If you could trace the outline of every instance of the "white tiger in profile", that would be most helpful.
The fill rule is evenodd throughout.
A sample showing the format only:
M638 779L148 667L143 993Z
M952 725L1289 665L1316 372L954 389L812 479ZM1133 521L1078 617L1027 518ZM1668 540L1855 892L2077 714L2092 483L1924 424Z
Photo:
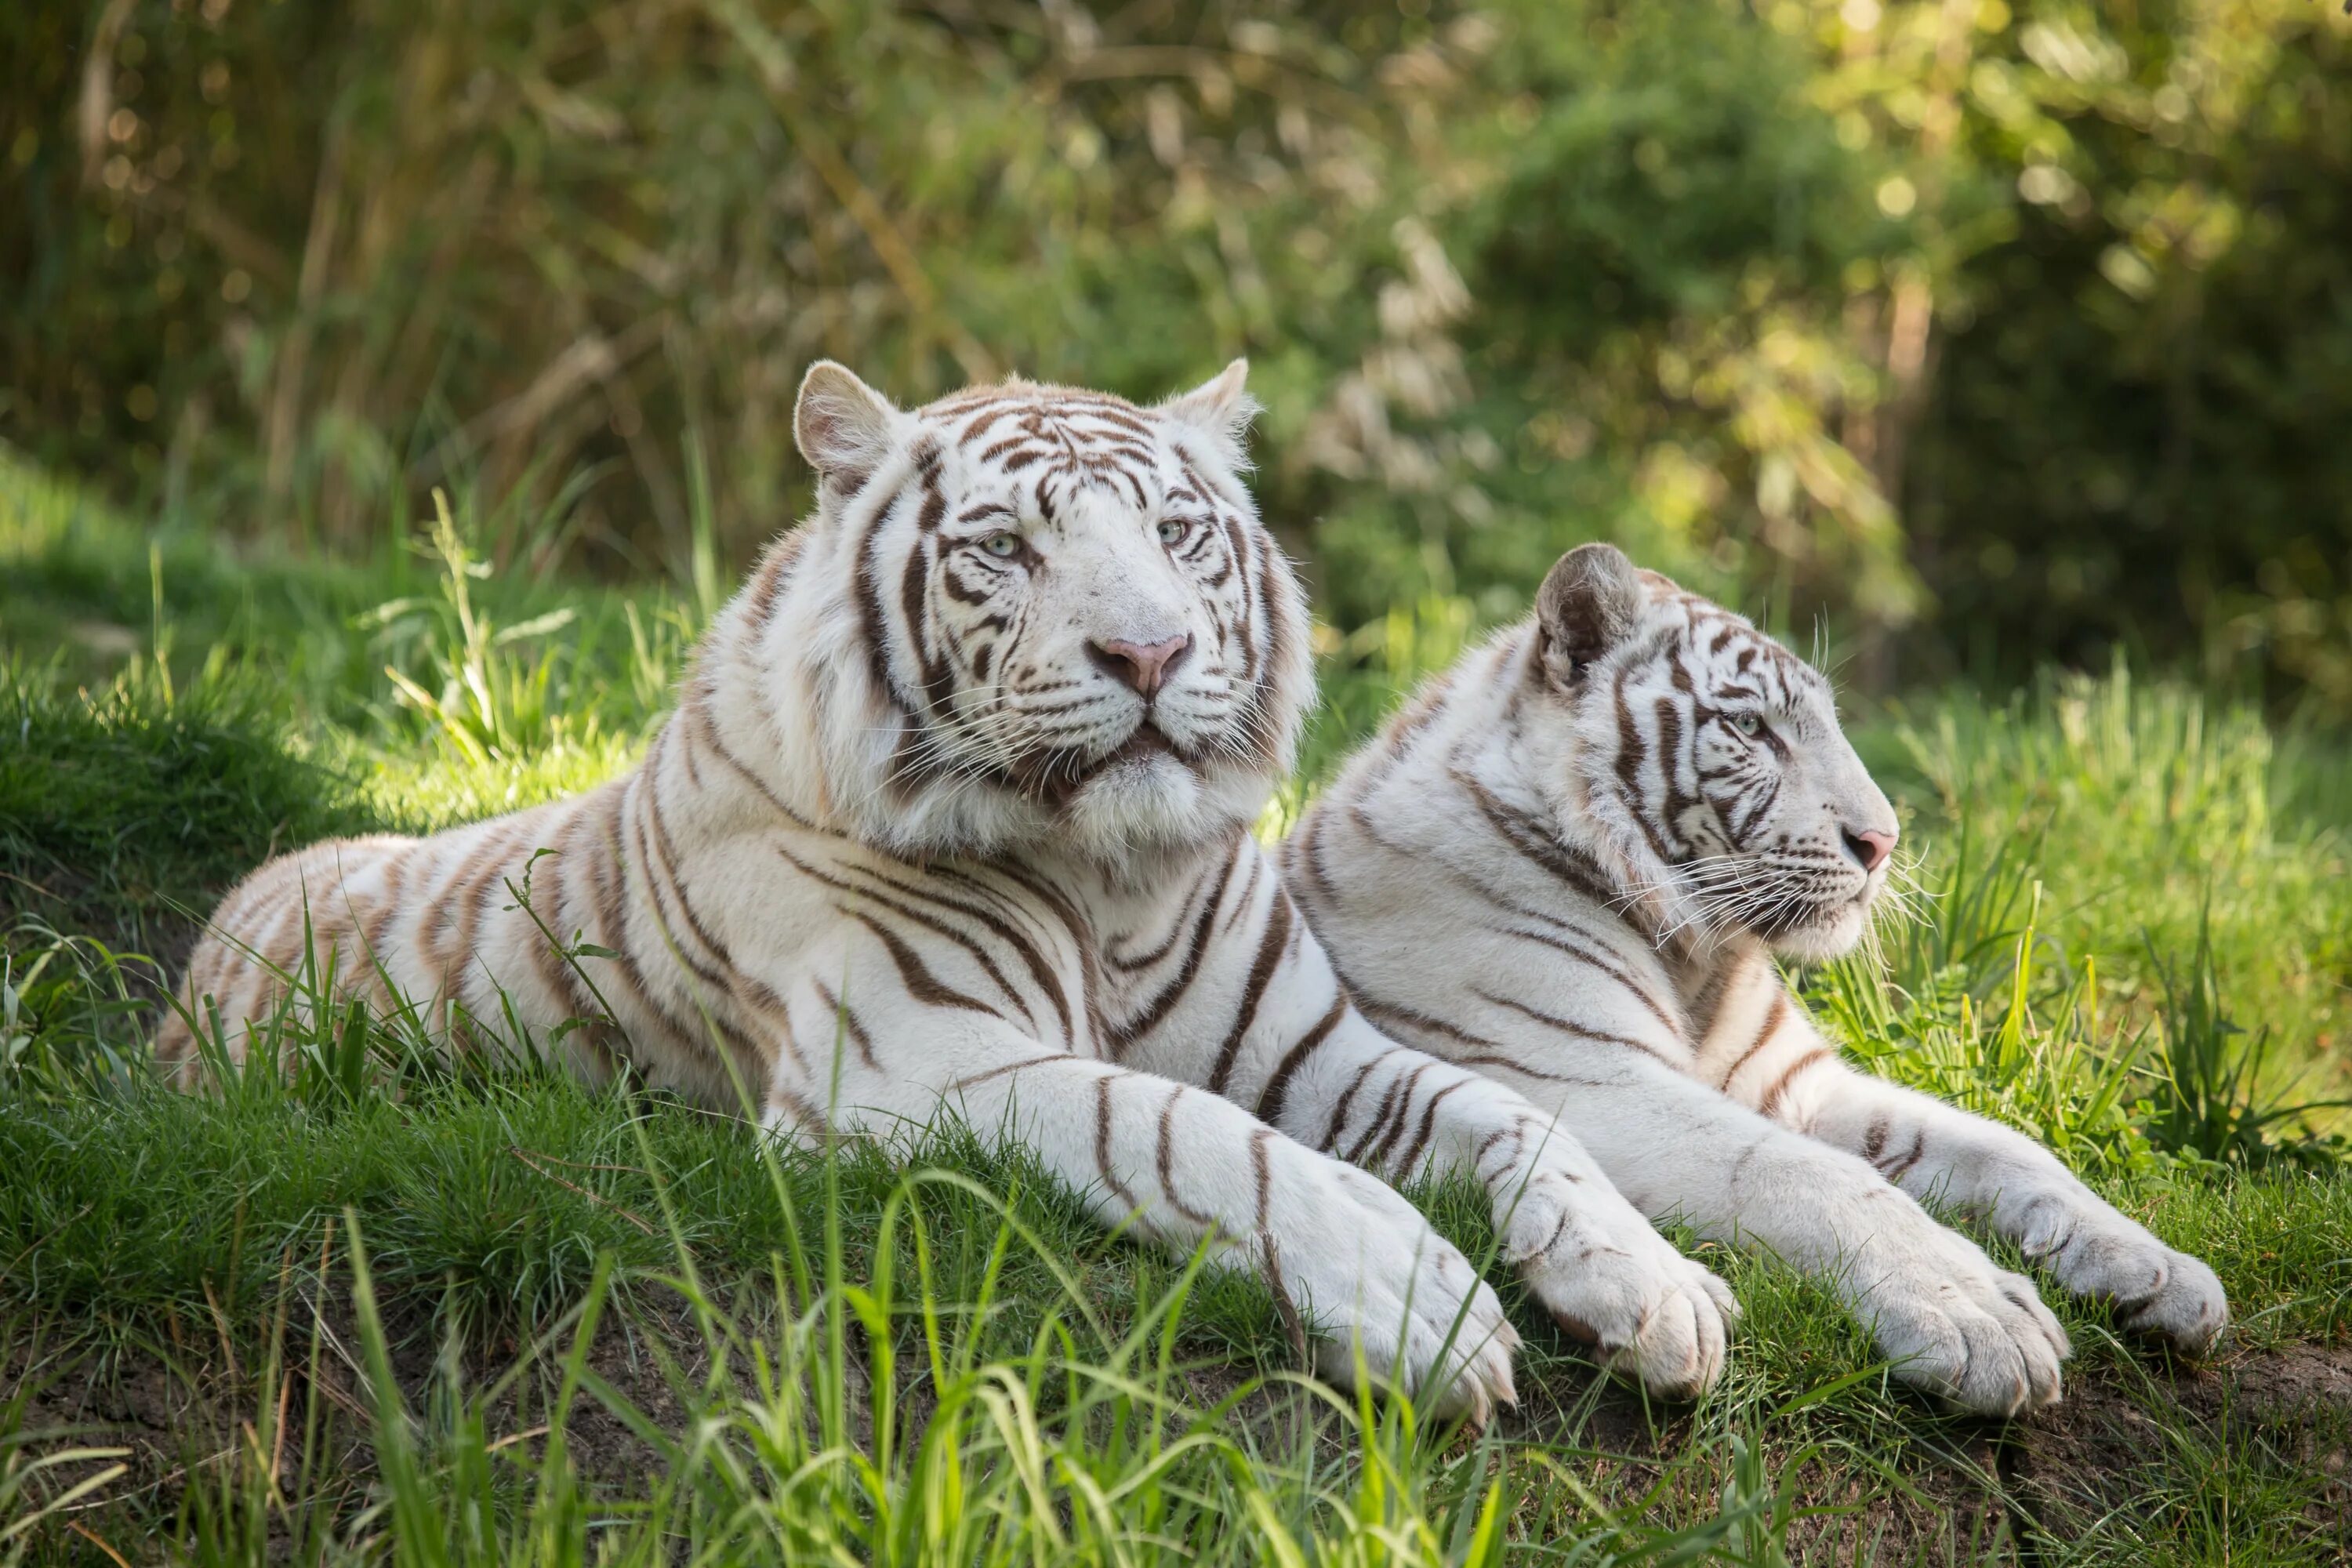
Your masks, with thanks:
M814 516L779 542L705 635L676 710L635 771L582 796L425 838L373 837L319 845L267 864L224 900L193 961L159 1048L191 1080L202 1072L192 1019L236 1057L312 942L348 990L424 999L452 1031L521 1026L600 1079L625 1062L651 1083L729 1109L745 1081L772 1125L799 1134L923 1124L949 1103L982 1133L1022 1136L1110 1223L1258 1269L1318 1328L1327 1372L1347 1377L1356 1340L1371 1365L1478 1416L1511 1396L1512 1330L1474 1268L1373 1172L1471 1172L1491 1195L1500 1237L1539 1301L1655 1389L1692 1393L1719 1374L1731 1298L1719 1280L1668 1247L1573 1142L1501 1082L1386 1039L1351 1005L1248 829L1289 765L1312 679L1300 591L1239 477L1249 404L1242 363L1160 406L1016 380L901 412L837 364L812 368L796 405L797 439L822 480Z
M1636 1206L1722 1238L1748 1237L1832 1282L1904 1377L1979 1412L2020 1413L2058 1399L2068 1338L2025 1278L1999 1269L1973 1242L1935 1222L1913 1194L1977 1213L2076 1293L2114 1300L2124 1323L2202 1352L2224 1327L2225 1298L2213 1272L2120 1215L2026 1136L1848 1067L1816 1030L1776 968L1773 954L1821 960L1854 945L1887 877L1897 817L1840 731L1828 681L1743 619L1633 565L1614 547L1587 544L1566 554L1541 585L1536 614L1471 653L1410 702L1295 826L1283 849L1286 880L1366 1016L1387 1032L1522 1091L1570 1131Z

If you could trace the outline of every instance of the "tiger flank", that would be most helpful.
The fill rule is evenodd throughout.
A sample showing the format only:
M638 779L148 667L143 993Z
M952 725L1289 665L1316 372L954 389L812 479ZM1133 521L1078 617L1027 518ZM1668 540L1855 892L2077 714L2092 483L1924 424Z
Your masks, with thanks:
M1468 1170L1486 1184L1508 1253L1548 1309L1612 1348L1612 1363L1662 1392L1702 1389L1720 1373L1730 1297L1719 1280L1668 1247L1548 1114L1495 1079L1393 1043L1356 1011L1247 828L1287 768L1312 682L1300 589L1240 479L1250 404L1238 361L1210 384L1159 406L1014 380L901 412L837 364L815 365L801 388L795 434L821 481L814 516L777 542L706 634L675 712L635 771L581 797L433 837L329 842L269 863L226 899L192 962L182 997L194 1020L218 1015L231 1056L276 1005L308 939L351 989L397 988L458 1028L509 1018L598 1080L619 1070L723 1109L749 1084L767 1123L790 1137L919 1126L948 1107L984 1134L1024 1139L1110 1223L1260 1272L1314 1325L1325 1372L1347 1379L1355 1358L1477 1418L1511 1398L1513 1332L1474 1267L1376 1176ZM197 1043L176 1019L159 1048L198 1078Z
M1897 817L1841 732L1827 680L1741 618L1633 566L1616 548L1586 544L1561 559L1540 589L1537 610L1434 680L1345 770L1285 843L1286 882L1366 1016L1384 1031L1522 1091L1571 1131L1634 1205L1721 1238L1747 1238L1832 1281L1904 1378L1977 1412L2017 1413L2057 1400L2068 1340L2027 1279L2003 1270L1915 1201L1929 1197L1979 1215L2075 1293L2112 1300L2122 1321L2194 1352L2211 1345L2227 1315L2217 1277L2112 1208L2028 1137L1847 1067L1815 1029L1773 959L1823 960L1855 945L1887 878Z

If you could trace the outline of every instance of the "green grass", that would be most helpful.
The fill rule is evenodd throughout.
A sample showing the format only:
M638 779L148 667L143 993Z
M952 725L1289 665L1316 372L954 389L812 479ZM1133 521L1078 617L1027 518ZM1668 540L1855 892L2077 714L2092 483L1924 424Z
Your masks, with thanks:
M1265 1291L1103 1234L1031 1162L943 1124L891 1149L782 1153L726 1120L643 1094L595 1094L527 1063L463 1072L437 1064L407 1020L341 1017L284 1041L302 1070L251 1073L215 1099L163 1090L142 1066L154 974L224 885L277 847L363 826L429 827L564 793L627 764L656 721L708 595L597 590L478 571L460 531L341 568L226 560L197 539L153 540L29 472L0 469L0 1563L139 1562L1280 1562L1285 1563L2323 1562L2338 1551L2352 1424L2352 1193L2327 1119L2273 1112L2341 1091L2351 901L2339 747L2122 672L1996 700L1946 693L1860 719L1857 737L1906 812L1919 920L1888 931L1880 953L1809 975L1813 1005L1858 1060L2034 1131L2118 1203L2221 1273L2240 1325L2219 1366L2182 1369L2117 1341L2103 1309L2052 1298L2079 1346L2065 1405L2009 1427L1943 1415L1897 1389L1824 1293L1769 1262L1710 1251L1747 1307L1725 1385L1696 1406L1654 1406L1601 1377L1505 1284L1524 1333L1520 1411L1474 1435L1314 1386ZM1463 606L1440 601L1326 644L1326 693L1298 794L1470 630ZM1479 1194L1451 1185L1415 1195L1475 1258L1493 1246Z

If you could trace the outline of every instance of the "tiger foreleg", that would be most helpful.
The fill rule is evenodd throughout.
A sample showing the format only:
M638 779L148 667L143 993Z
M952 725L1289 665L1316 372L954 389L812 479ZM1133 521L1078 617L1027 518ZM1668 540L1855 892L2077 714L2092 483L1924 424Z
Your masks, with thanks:
M1019 1141L1076 1192L1106 1226L1134 1230L1181 1255L1204 1246L1220 1265L1256 1268L1318 1341L1318 1361L1328 1376L1349 1382L1359 1344L1368 1370L1431 1399L1436 1411L1486 1420L1496 1404L1515 1401L1509 1362L1517 1342L1494 1294L1466 1259L1397 1194L1358 1171L1286 1138L1226 1099L1167 1079L1052 1050L1008 1026L924 1020L927 1068L873 1081L887 1099L845 1120L908 1117L920 1123L943 1102L982 1136Z
M2176 1250L2100 1198L2046 1149L2023 1134L1918 1092L1860 1072L1832 1056L1822 1056L1785 1085L1770 1111L1776 1121L1864 1159L1894 1184L1921 1199L1950 1205L1979 1217L2045 1267L2073 1293L2113 1302L2121 1323L2134 1331L2157 1333L2192 1355L2209 1349L2227 1322L2227 1299L2214 1272L2199 1259Z
M1619 1191L1570 1132L1505 1084L1387 1039L1349 1006L1307 1061L1261 1097L1260 1110L1293 1137L1400 1183L1425 1174L1471 1173L1488 1193L1504 1258L1517 1267L1539 1301L1572 1337L1596 1347L1604 1364L1665 1395L1686 1398L1714 1385L1725 1366L1727 1321L1737 1316L1737 1301L1722 1280L1676 1250Z
M1976 1411L2011 1415L2057 1399L2068 1340L2027 1279L2000 1270L1974 1242L1945 1226L1857 1157L1783 1128L1665 1064L1623 1052L1569 1089L1526 1079L1531 1094L1560 1106L1560 1120L1642 1213L1677 1217L1713 1239L1757 1245L1827 1284L1872 1331L1895 1376Z

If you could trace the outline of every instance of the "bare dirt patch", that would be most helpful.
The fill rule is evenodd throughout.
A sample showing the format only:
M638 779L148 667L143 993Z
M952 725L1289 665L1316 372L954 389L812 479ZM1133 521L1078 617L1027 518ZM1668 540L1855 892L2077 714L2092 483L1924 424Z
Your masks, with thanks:
M2352 1446L2352 1348L2297 1345L2283 1349L2235 1352L2204 1366L2173 1368L2139 1363L2099 1381L2077 1381L2062 1405L2018 1426L2006 1478L2038 1528L2062 1539L2121 1520L2156 1532L2176 1528L2229 1489L2264 1485L2265 1475L2309 1484L2315 1493L2304 1511L2312 1543L2352 1541L2352 1488L2346 1485L2347 1446Z

